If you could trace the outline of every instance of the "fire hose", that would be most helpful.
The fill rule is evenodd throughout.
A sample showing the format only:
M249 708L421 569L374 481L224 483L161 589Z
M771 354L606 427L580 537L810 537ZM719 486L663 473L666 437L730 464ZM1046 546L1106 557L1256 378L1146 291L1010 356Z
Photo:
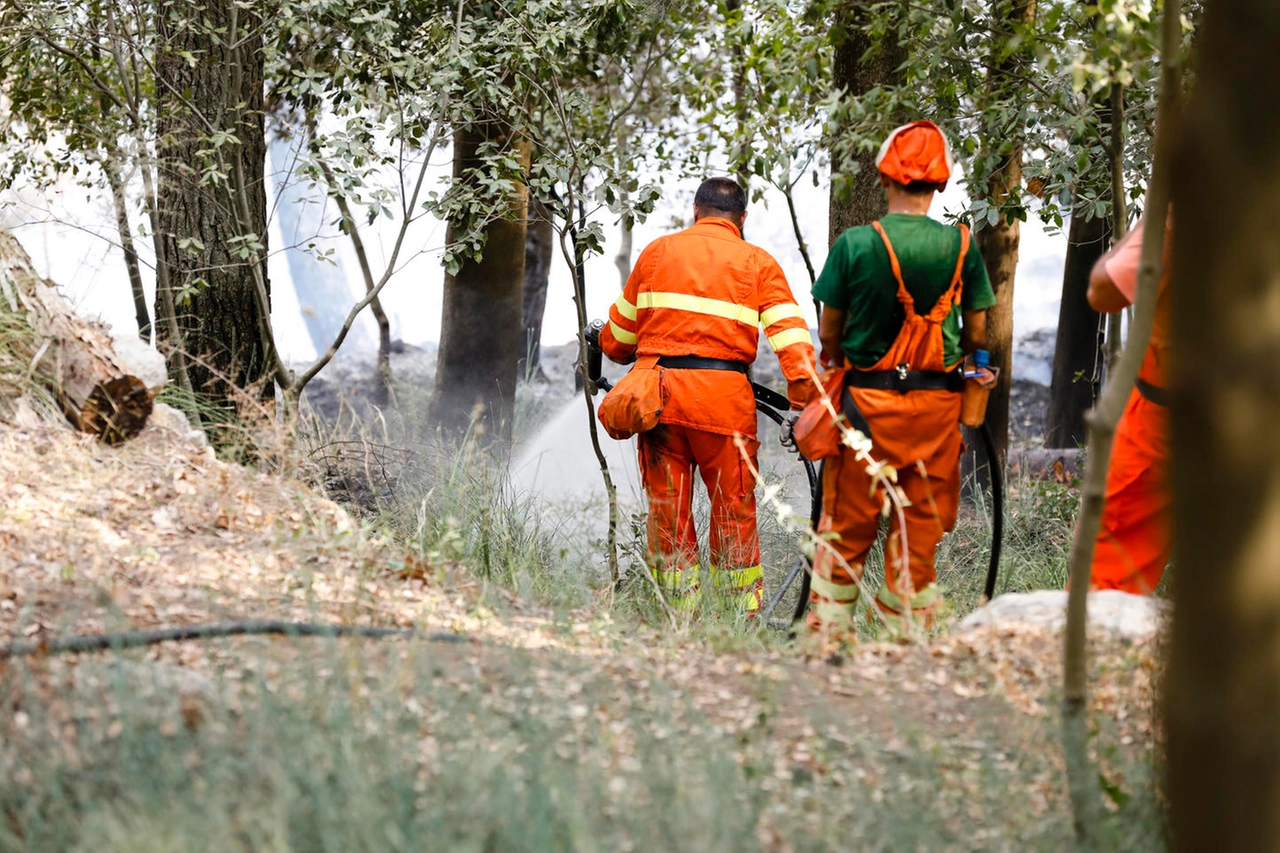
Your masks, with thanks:
M761 622L774 628L787 629L802 619L809 603L812 557L804 556L797 560L764 607ZM984 597L987 601L994 597L1002 548L1004 517L1004 486L1002 472L996 462L994 439L985 421L977 430L989 471L992 497L992 536L989 561L984 586ZM785 430L787 420L785 415L790 409L790 401L782 394L752 381L751 385L758 412ZM602 376L603 354L597 343L600 320L588 328L586 377L595 387L610 391L613 383ZM819 523L823 498L823 466L815 468L814 463L796 451L805 470L811 496L810 525L815 531ZM790 622L778 625L768 621L798 577L800 581L799 596Z

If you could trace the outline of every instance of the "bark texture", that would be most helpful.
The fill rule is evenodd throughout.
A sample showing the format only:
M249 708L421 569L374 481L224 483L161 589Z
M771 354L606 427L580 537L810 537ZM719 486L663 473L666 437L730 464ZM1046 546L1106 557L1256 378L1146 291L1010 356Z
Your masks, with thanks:
M1280 192L1280 112L1273 108L1280 95L1280 4L1250 0L1219 0L1205 6L1194 94L1185 118L1174 203L1173 293L1174 335L1173 477L1177 566L1172 652L1166 710L1170 779L1168 789L1175 847L1182 850L1280 850L1280 558L1280 242L1276 236L1275 200Z
M833 65L833 86L849 97L856 97L878 87L898 86L904 81L899 68L907 59L906 47L897 41L897 33L890 29L883 41L877 44L863 28L867 24L868 11L863 3L849 1L841 8L832 32L834 50ZM843 193L838 186L839 175L833 175L829 207L829 246L849 227L868 224L880 218L887 210L887 201L879 182L874 150L860 152L856 159L856 170L849 193Z
M274 365L264 331L269 328L269 305L260 307L252 265L256 262L266 283L266 147L263 109L264 75L262 44L251 16L229 0L211 0L202 4L163 2L156 19L162 47L156 58L159 178L158 183L159 226L183 347L191 356L188 369L194 391L229 409L246 399L237 389L251 389L259 400L271 400ZM234 191L237 164L244 175L249 221L242 222L243 206ZM233 132L240 143L226 143L211 151L210 138L214 132ZM245 259L236 251L250 234L262 247ZM228 41L234 15L239 49L234 52ZM223 177L216 182L201 180L205 169L214 169ZM182 55L184 51L196 57L194 64ZM169 337L163 325L156 324L163 337ZM157 316L164 308L157 297Z
M523 276L523 300L521 349L517 372L519 378L524 379L540 375L540 341L556 238L550 213L541 202L535 200L530 203L525 242L525 262Z
M461 436L474 426L476 436L483 443L506 443L510 440L516 381L516 367L521 353L527 201L525 188L518 184L510 193L508 215L486 225L487 238L481 261L465 260L456 275L445 275L442 329L434 395L431 407L431 420L453 436ZM481 160L477 150L487 141L503 141L502 130L491 126L462 128L454 134L454 181L469 181ZM453 243L455 226L449 223L447 242ZM524 145L522 155L527 164L528 148Z
M152 396L144 381L133 375L115 353L106 327L80 318L49 281L39 277L16 238L0 230L0 308L22 318L31 331L31 353L23 353L24 362L28 361L31 380L49 391L73 426L115 445L140 433L152 411Z
M1048 406L1045 421L1045 448L1076 448L1084 445L1087 439L1085 413L1092 407L1097 390L1095 379L1100 357L1099 334L1100 315L1089 306L1087 298L1088 282L1091 269L1108 245L1111 228L1104 218L1085 219L1082 215L1074 215L1070 224Z
M1026 93L1018 78L1022 67L1035 59L1030 44L1022 38L1021 30L1033 21L1036 11L1036 0L994 0L992 7L995 46L988 67L988 110L1000 116L1000 123L987 122L984 142L995 161L994 169L986 177L986 195L993 206L1006 208L999 221L976 232L976 241L986 265L997 302L989 311L987 347L991 355L991 365L1000 369L999 378L989 397L986 420L993 437L999 464L1003 465L1007 459L1010 393L1012 385L1013 315L1014 284L1020 241L1020 222L1006 206L1021 196L1024 129L1022 122L1022 107Z

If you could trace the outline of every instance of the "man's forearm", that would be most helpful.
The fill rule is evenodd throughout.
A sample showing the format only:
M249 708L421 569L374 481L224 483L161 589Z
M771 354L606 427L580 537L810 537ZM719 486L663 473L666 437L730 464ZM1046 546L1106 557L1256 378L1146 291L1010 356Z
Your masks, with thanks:
M987 344L987 311L966 311L962 313L961 347L963 352L968 354L980 349L985 349Z
M823 363L836 364L842 363L844 356L842 342L847 311L838 311L829 306L823 306L819 323L819 338L822 349L821 355Z

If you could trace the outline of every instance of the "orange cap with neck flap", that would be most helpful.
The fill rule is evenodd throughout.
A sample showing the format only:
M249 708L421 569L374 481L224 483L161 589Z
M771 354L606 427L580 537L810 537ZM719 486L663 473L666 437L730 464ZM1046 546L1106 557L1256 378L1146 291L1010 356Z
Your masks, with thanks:
M891 179L904 185L916 181L941 184L949 180L953 166L953 160L947 140L938 126L929 121L921 120L904 125L895 129L884 142L876 158L876 164L880 172Z

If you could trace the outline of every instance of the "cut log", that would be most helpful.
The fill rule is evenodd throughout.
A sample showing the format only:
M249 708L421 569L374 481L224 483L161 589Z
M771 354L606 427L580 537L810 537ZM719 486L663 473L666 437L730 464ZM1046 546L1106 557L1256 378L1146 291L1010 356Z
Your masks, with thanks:
M143 381L130 373L124 362L114 352L109 331L103 324L80 318L52 284L37 273L16 237L0 229L0 292L7 304L2 306L30 328L31 360L26 372L32 381L50 392L72 425L113 445L139 434L152 411L153 394Z

